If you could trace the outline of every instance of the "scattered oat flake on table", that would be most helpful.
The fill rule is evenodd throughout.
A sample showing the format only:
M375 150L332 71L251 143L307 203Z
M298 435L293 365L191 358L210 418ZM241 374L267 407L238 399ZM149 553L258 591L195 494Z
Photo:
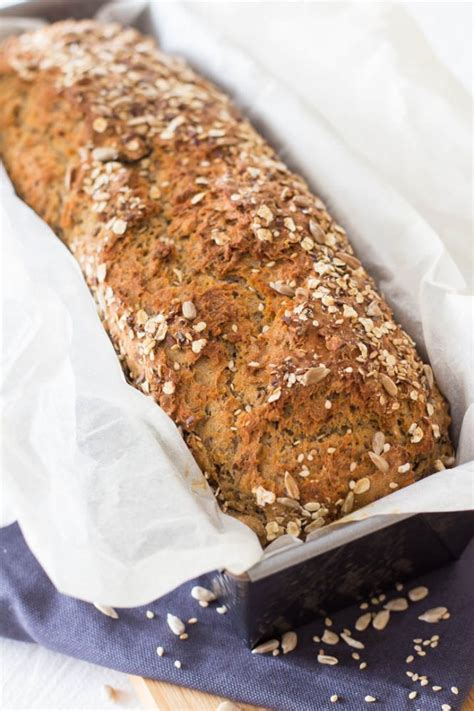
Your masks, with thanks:
M102 605L97 603L93 603L95 608L101 612L103 614L113 619L118 619L119 617L118 613L116 611L113 607Z

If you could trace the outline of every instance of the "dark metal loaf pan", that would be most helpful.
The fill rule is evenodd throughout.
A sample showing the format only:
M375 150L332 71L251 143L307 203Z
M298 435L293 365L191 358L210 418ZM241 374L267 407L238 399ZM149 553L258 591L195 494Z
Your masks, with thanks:
M224 599L237 630L242 638L251 646L262 640L281 635L285 631L296 628L322 615L362 600L396 582L406 580L442 566L458 558L471 539L474 529L474 511L380 516L328 530L315 540L299 546L277 552L266 561L262 561L242 576L235 576L226 571L221 572L216 580L220 598Z

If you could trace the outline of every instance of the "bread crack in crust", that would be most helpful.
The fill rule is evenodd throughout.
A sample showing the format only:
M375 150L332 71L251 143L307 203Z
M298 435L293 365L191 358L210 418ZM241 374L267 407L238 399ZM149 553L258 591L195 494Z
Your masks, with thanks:
M155 399L183 430L184 438L212 486L223 510L252 526L264 543L286 533L301 537L343 515L454 462L448 431L449 410L433 379L431 368L423 364L410 337L403 331L356 256L344 232L301 178L290 171L224 94L183 63L160 52L153 41L130 29L88 21L67 21L8 40L0 51L0 150L18 194L46 220L78 259L129 380Z

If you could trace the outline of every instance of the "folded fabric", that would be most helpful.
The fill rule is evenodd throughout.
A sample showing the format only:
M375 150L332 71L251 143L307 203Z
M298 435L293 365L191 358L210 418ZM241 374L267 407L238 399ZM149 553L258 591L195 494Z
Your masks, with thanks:
M149 606L117 611L119 619L112 619L90 605L58 593L28 548L17 524L0 529L0 549L2 573L0 580L0 635L27 642L36 642L59 652L121 671L165 681L280 711L314 711L332 708L331 697L337 695L344 709L365 709L366 697L377 699L380 707L389 711L440 710L444 703L457 710L473 682L471 661L474 656L472 609L474 585L474 542L469 546L460 561L404 585L403 590L385 590L386 599L377 592L378 601L369 601L368 611L380 611L393 598L407 597L409 591L422 584L428 588L429 596L417 602L410 602L407 611L393 611L386 629L378 631L371 626L365 631L356 631L354 621L368 610L351 607L333 615L329 630L338 634L350 627L353 638L363 643L364 648L351 647L340 636L337 644L330 644L331 634L318 643L313 637L323 637L326 622L322 619L298 630L298 646L286 655L252 654L234 631L218 600L203 608L191 595L193 585L211 586L212 575L185 584ZM175 615L185 622L194 617L198 622L186 625L187 639L180 639L167 624L167 614ZM432 623L417 619L426 611L439 606L448 608L450 618ZM323 664L317 658L322 648L325 655L339 659L336 665ZM163 656L158 656L157 647L163 647ZM417 691L417 697L409 698L409 693Z

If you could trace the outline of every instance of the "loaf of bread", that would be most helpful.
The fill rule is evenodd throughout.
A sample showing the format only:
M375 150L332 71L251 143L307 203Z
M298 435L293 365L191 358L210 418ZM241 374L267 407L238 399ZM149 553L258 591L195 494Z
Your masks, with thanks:
M156 400L181 429L185 439L225 511L249 525L264 543L286 533L302 537L335 519L453 463L448 407L433 379L432 369L418 357L413 340L403 331L353 251L344 231L300 177L292 173L225 95L182 62L160 52L151 40L130 29L88 21L67 21L6 41L0 52L0 150L18 194L42 216L78 259L129 381Z

